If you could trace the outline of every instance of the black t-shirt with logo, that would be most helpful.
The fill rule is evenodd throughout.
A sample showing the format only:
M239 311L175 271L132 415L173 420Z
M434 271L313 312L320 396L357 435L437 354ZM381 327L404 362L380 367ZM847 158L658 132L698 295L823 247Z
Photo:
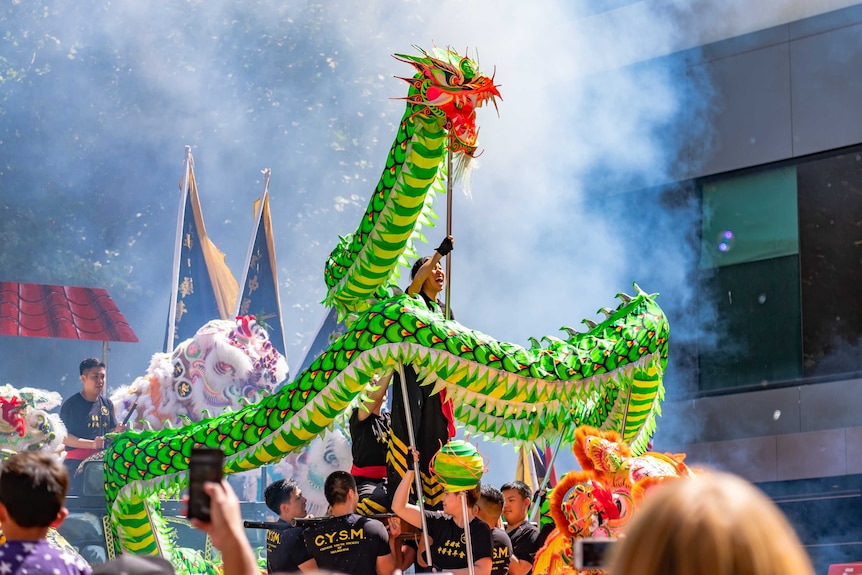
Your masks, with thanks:
M492 546L492 564L491 575L508 575L509 569L509 565L513 552L511 540L504 530L495 527L491 530Z
M110 399L99 395L95 401L87 401L80 392L68 398L62 405L60 415L69 433L81 439L94 439L99 436L103 436L115 428L117 424L113 404Z
M425 510L425 516L432 549L431 556L433 565L445 571L468 567L465 534L464 529L458 526L451 516L440 511L431 511ZM493 558L491 531L487 524L474 516L470 523L471 544L474 564L481 558Z
M376 573L377 558L391 553L387 531L382 522L355 514L350 514L322 520L314 526L306 528L304 535L306 546L320 569L351 575L372 575Z
M278 523L284 526L280 528L268 530L266 543L267 559L267 571L271 573L281 572L290 573L298 572L300 565L310 560L311 556L306 547L303 535L305 529L300 526L295 526L285 521L279 519Z

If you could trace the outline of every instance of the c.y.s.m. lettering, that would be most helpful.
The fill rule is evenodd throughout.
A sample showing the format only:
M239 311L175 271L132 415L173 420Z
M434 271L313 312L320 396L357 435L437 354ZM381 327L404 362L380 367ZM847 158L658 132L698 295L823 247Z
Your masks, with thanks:
M328 533L317 534L314 538L314 542L317 547L322 547L336 543L363 540L365 537L363 528L353 528L349 529L344 529Z

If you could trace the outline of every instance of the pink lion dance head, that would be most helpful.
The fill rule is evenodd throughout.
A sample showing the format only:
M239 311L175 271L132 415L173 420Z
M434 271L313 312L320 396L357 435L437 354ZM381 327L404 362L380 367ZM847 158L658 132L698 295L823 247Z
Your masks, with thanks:
M287 361L272 344L265 329L250 316L239 316L235 321L213 320L201 327L193 337L182 342L170 353L158 353L153 356L146 375L137 379L129 386L117 390L112 396L120 420L137 403L136 421L146 420L153 429L164 428L164 421L177 426L185 418L195 421L219 414L226 410L237 409L247 402L254 402L275 391L288 375Z

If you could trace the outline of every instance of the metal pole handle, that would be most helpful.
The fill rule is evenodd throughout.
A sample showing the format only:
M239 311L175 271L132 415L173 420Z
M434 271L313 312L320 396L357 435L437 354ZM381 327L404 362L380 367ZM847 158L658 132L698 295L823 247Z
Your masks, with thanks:
M424 505L421 475L419 462L413 459L414 476L418 507L420 511L423 537L429 566L432 564L431 557L431 551L426 519L424 513ZM401 383L403 401L409 440L411 449L415 451L416 447L415 434L413 428L412 412L409 401L403 363L399 363L398 367ZM412 460L412 454L409 455Z
M474 575L474 565L470 526L471 518L467 504L466 492L462 490L461 494L462 511L464 527L466 550L469 574Z
M452 235L453 192L454 180L452 172L453 154L450 142L447 154L447 217L446 228L447 237ZM452 253L450 252L446 259L446 275L445 298L445 309L444 318L449 319L450 315L451 271Z

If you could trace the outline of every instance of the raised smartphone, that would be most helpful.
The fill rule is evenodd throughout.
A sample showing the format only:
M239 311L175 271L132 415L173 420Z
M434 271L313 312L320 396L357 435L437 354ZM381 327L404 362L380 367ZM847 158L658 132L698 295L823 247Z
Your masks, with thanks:
M187 514L187 518L196 518L206 522L211 522L210 496L204 492L203 486L206 481L218 482L222 481L224 455L221 449L203 448L194 448L191 452L189 463L189 496Z
M606 561L612 546L616 541L613 539L588 539L575 539L573 551L574 557L574 565L576 569L581 571L586 570L604 569L606 566Z

